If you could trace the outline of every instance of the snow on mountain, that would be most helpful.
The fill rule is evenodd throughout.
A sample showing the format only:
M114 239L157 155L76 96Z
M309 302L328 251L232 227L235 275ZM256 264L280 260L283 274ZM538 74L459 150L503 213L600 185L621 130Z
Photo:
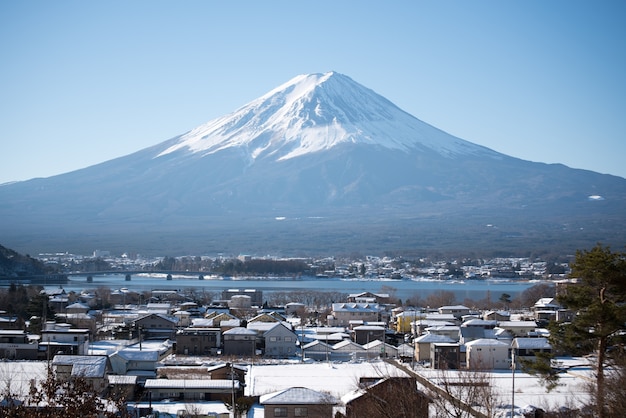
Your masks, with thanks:
M498 158L500 154L488 149L452 136L406 113L383 97L355 82L347 76L334 72L329 72L322 74L299 75L232 113L204 124L179 137L175 143L160 153L158 157L184 150L194 153L211 154L229 148L239 148L252 160L267 157L277 160L284 160L329 149L343 143L378 145L389 149L405 151L427 148L447 157L471 154Z

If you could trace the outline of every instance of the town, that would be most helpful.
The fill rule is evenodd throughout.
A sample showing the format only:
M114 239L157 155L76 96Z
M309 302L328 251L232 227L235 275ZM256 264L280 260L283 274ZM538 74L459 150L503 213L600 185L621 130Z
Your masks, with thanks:
M14 410L31 411L62 404L62 400L33 393L50 393L49 384L67 396L78 390L93 395L92 411L85 400L82 411L98 412L99 416L166 417L289 417L438 416L516 417L555 416L580 416L591 395L585 387L595 370L593 358L554 351L550 336L555 324L570 324L580 312L559 304L559 299L580 287L576 279L570 277L570 265L519 258L505 258L468 262L419 260L418 264L401 259L370 257L349 261L330 258L304 260L272 259L271 269L287 265L305 269L304 274L327 277L365 277L385 283L400 282L415 274L444 282L460 277L470 280L490 280L500 274L512 280L530 280L532 285L515 298L503 293L497 300L466 300L460 303L444 294L423 298L372 291L344 294L318 289L303 293L281 293L281 299L250 286L225 288L220 292L200 293L178 288L133 291L133 279L127 274L124 288L87 287L79 292L56 286L13 283L0 292L5 309L0 315L0 386L5 415ZM193 270L215 275L221 266L254 265L254 257L218 258L170 258L145 259L97 253L88 258L67 254L41 255L39 261L62 273L100 271ZM28 319L16 313L21 303L27 303Z
M44 382L49 364L60 381L82 376L101 398L117 404L117 412L135 416L268 416L350 417L371 416L372 390L406 391L406 381L413 392L406 398L413 416L434 416L455 403L438 393L439 372L472 370L471 387L482 370L510 375L517 368L519 382L524 361L552 351L546 327L550 321L568 321L573 313L556 303L554 292L568 281L561 275L568 264L552 265L552 273L546 273L548 263L519 259L495 259L477 264L420 260L419 267L398 259L368 257L363 260L348 262L331 259L307 260L305 273L326 276L368 275L381 278L404 277L414 274L446 280L455 277L478 279L499 275L524 279L543 279L526 294L526 304L503 297L489 310L459 304L427 307L401 304L391 294L367 292L343 295L344 300L331 301L318 290L315 305L294 301L281 304L267 304L272 298L259 290L228 288L206 300L180 290L134 291L130 288L68 292L61 286L47 289L39 297L43 313L23 324L8 311L0 319L0 356L11 361L2 363L2 376L10 376L3 392L17 399L25 399L35 377ZM40 255L43 262L75 269L79 266L110 271L162 269L164 258L149 260L96 252L90 258L61 253ZM452 395L474 416L488 416L485 410L458 393ZM536 398L515 405L516 414L533 413L552 404L537 405ZM313 378L330 365L341 372L329 385L323 377ZM182 258L168 261L168 268L175 269L189 264L189 260ZM213 269L233 260L209 259ZM188 258L195 262L194 270L202 270L202 258ZM253 262L251 257L236 257L242 264ZM281 373L295 374L297 379L278 377ZM14 284L9 292L19 293ZM590 365L581 360L579 367Z

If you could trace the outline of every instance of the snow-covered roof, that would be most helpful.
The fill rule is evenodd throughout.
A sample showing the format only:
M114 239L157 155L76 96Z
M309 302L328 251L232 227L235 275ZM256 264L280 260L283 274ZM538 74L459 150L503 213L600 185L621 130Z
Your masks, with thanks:
M332 303L332 311L337 312L378 312L380 309L380 305L376 303Z
M534 321L499 321L497 325L501 328L536 328L537 326L536 322Z
M344 340L332 346L333 351L334 350L343 350L349 347L352 350L357 350L361 351L364 349L362 345L356 343L350 340Z
M119 356L129 361L154 361L154 362L158 361L158 357L159 355L158 351L150 350L123 349L114 354Z
M75 376L80 376L88 378L99 377L104 377L105 375L108 357L99 355L94 356L72 355L55 355L52 362L53 366L68 365L72 365L72 370L71 374Z
M369 351L374 351L383 350L387 352L388 353L393 353L397 351L397 347L391 345L387 343L383 343L383 342L379 340L375 340L361 346L366 350Z
M415 343L441 343L454 342L454 340L447 336L427 333L419 337L414 340Z
M356 331L383 331L386 329L385 328L381 326L371 325L359 325L361 326L354 327L353 330Z
M256 335L257 333L255 330L249 329L242 327L236 327L224 332L223 335Z
M193 318L191 322L192 323L192 327L213 327L213 319L199 318Z
M545 297L547 298L540 298L534 305L535 308L547 307L556 308L560 307L560 303L559 305L554 298Z
M486 346L494 346L509 347L509 344L506 343L500 340L495 339L481 338L482 339L477 339L466 343L464 344L468 347L481 346L479 347Z
M460 326L464 327L479 326L483 327L486 326L490 326L494 327L498 324L496 320L488 320L478 319L474 318L466 321Z
M518 337L513 340L513 347L520 349L550 349L551 347L550 343L549 343L547 338L540 337L536 338Z
M442 311L448 310L446 311L468 311L471 309L463 305L447 305L445 306L441 306L439 309L440 313Z
M319 340L315 340L315 341L309 343L303 346L302 349L306 351L307 350L316 347L324 347L325 349L332 350L333 348L332 346L323 342Z
M302 387L292 387L272 393L260 396L259 402L264 405L287 405L291 404L298 405L321 405L319 404L333 405L337 404L338 400L329 394Z
M231 367L226 363L221 363L211 366L207 367L207 372L210 373L217 370L228 367L229 368ZM246 366L236 365L238 364L233 364L232 367L234 369L236 369L245 373L247 373L248 369Z
M251 396L262 395L293 387L301 387L304 381L309 389L328 393L334 397L339 398L348 392L357 388L359 380L363 377L367 378L385 376L407 376L404 372L394 366L381 361L358 363L321 363L317 362L307 363L293 363L281 365L271 365L256 364L250 368L247 381L246 395Z
M238 390L240 386L240 382L238 380L224 379L147 379L145 383L145 389L233 389Z
M107 377L109 384L120 385L135 385L137 382L137 376L135 375L111 375L111 374L107 376Z
M86 309L86 310L90 309L89 306L83 303L77 302L76 302L65 307L69 310L74 309Z

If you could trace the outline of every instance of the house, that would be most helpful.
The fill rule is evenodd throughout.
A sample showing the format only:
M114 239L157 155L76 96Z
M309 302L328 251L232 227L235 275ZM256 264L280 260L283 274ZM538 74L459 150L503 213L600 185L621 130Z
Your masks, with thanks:
M19 330L0 330L0 359L17 360L36 360L38 356L38 344L36 340L30 338L25 331Z
M363 345L375 340L385 341L385 328L381 326L373 325L363 325L353 328L353 340L357 343Z
M198 401L217 401L226 399L230 399L233 395L237 397L243 396L243 388L239 381L235 379L219 380L221 379L149 379L145 381L144 389L149 394L149 398L156 401L166 399L175 400Z
M537 327L537 323L534 321L502 321L498 323L498 328L504 329L508 331L515 337L525 337L529 335L529 333L534 332Z
M351 294L347 296L347 301L353 303L375 303L384 304L389 303L390 295L385 293L360 292L362 293Z
M561 305L557 302L555 298L541 298L531 307L532 313L533 311L535 321L540 322L546 323L552 320L557 319L557 312L562 309Z
M460 330L460 326L450 325L437 325L426 328L426 331L431 334L440 335L445 336L455 341L459 341Z
M224 312L211 311L205 315L205 319L209 320L210 318L212 321L212 327L220 327L222 333L236 327L239 327L241 324L241 320L230 313Z
M1 315L0 316L0 330L16 330L21 328L20 326L19 317L11 315L6 315L6 312L0 311Z
M310 327L306 328L294 328L294 330L298 335L300 340L307 343L317 340L321 340L327 343L334 344L345 339L350 339L350 335L346 333L346 329L343 327Z
M263 305L263 295L261 290L251 289L230 289L222 291L222 300L231 300L235 296L245 296L249 298L249 302L251 306L257 306L259 307Z
M153 314L170 315L172 312L172 307L170 303L166 302L151 302L146 304L146 308L149 313ZM154 290L153 293L154 295Z
M256 345L257 335L256 331L241 327L235 327L223 333L223 342L224 346L223 351L223 355L235 355L252 356L256 355Z
M208 367L207 370L210 379L218 380L222 379L223 380L235 379L245 386L245 380L248 370L246 366L241 366L231 363L223 363Z
M400 360L404 362L411 361L414 359L415 351L414 347L407 343L403 343L396 347L397 352L397 356Z
M305 345L301 349L301 355L303 360L308 358L320 361L333 359L333 347L328 344L323 342L320 340L316 340Z
M90 332L88 329L76 328L71 328L70 324L59 324L52 322L47 322L41 333L41 340L39 344L39 358L44 359L51 358L58 353L77 355L84 355L88 354L88 349L90 338Z
M97 393L102 394L108 385L108 381L106 377L111 368L107 356L97 355L55 355L52 361L52 367L57 377L61 381L67 381L77 377L83 378L93 389Z
M301 303L294 302L290 302L285 305L285 315L290 316L300 316L301 314L302 313L306 311L306 305Z
M428 333L414 339L414 357L418 362L427 361L431 361L431 345L434 343L454 343L455 340L443 335L429 334Z
M488 320L484 319L472 318L462 323L461 327L477 327L485 329L493 329L497 326L498 322L499 321L493 320Z
M426 333L426 329L437 326L451 326L455 325L455 319L450 315L448 320L432 319L419 319L411 323L412 329L412 335L422 335Z
M456 343L439 343L435 342L430 345L431 355L430 353L431 361L431 366L436 369L459 369L461 361L461 355L460 357L461 349L460 344Z
M160 313L151 313L142 316L131 322L132 329L139 330L141 335L140 338L147 339L171 340L175 339L177 322L177 319Z
M383 379L378 379L375 383L367 385L352 393L345 395L342 399L346 406L346 418L353 418L387 416L421 418L428 418L430 398L422 392L418 390L415 378L407 377L390 377Z
M192 316L190 312L185 310L179 310L175 312L174 311L173 316L177 319L177 323L179 326L186 327L190 326L192 322Z
M187 327L187 328L180 330L176 333L176 344L175 353L179 355L201 355L205 356L210 355L216 355L222 344L221 337L221 332L220 328L213 328Z
M478 339L466 343L466 364L467 368L476 370L495 369L506 369L510 368L509 355L509 344L495 339Z
M96 330L96 319L88 313L90 311L90 307L83 303L77 302L67 306L64 313L57 313L57 317L63 318L65 322L70 324L77 328L84 328L89 329L92 334L95 334Z
M282 322L273 323L272 327L263 333L264 347L264 355L268 357L279 358L285 358L294 356L296 352L296 348L297 336L293 331Z
M552 353L552 347L547 338L539 337L541 338L527 338L519 337L514 339L511 346L515 353L516 360L520 360L522 361L516 362L516 367L518 368L522 365L523 361L534 361L535 359L536 353Z
M396 358L398 353L397 347L379 340L375 340L363 345L363 349L368 353L368 359L380 357L381 358Z
M470 308L463 305L450 305L446 306L443 306L438 309L438 312L443 315L448 314L452 315L458 320L460 320L462 316L469 315L471 311Z
M348 326L351 321L375 322L380 320L380 314L382 310L381 306L375 303L332 303L331 313L327 319L329 326Z
M483 314L483 319L486 320L505 321L509 321L510 319L510 312L508 311L496 311L490 310L492 311L488 311Z
M271 312L267 313L262 313L248 320L248 324L258 322L265 322L274 323L287 320L286 319L286 318L279 314L275 312Z
M66 308L69 304L69 299L68 294L64 291L66 290L62 288L60 292L54 292L53 294L49 294L49 306L56 312L64 312Z
M203 317L201 318L192 318L191 320L190 327L206 328L210 328L214 326L213 323L214 323L212 319L208 319Z
M157 373L157 369L156 365L159 360L159 351L151 350L124 349L114 352L109 356L112 372L118 375L123 375L136 376L139 383L143 383L150 378L156 378Z
M90 310L89 306L83 303L79 302L75 302L75 303L68 305L65 310L67 314L86 314Z
M362 360L367 358L368 353L363 346L355 342L348 340L344 340L332 346L332 351L330 354L330 359L340 361Z
M264 413L266 417L290 417L327 418L333 416L333 409L334 405L338 404L338 400L328 394L301 387L294 387L260 396L259 402L264 408Z
M471 341L479 339L489 338L496 339L496 331L493 329L487 329L480 327L476 326L472 326L468 327L462 326L459 330L459 341L461 344L465 344Z
M107 374L108 388L108 396L114 400L135 400L138 387L138 376L132 376Z
M422 311L414 310L408 310L398 313L395 317L396 324L395 328L396 332L403 333L408 333L412 331L412 323L419 319L424 315Z

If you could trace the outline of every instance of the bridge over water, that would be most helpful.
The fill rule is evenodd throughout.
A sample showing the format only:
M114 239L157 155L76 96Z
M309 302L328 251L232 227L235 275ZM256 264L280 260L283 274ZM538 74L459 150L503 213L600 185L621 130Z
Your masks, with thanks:
M108 271L82 272L72 272L55 274L35 275L8 277L0 277L0 287L6 287L12 284L29 284L40 285L63 284L68 283L68 277L75 276L85 276L88 278L96 276L105 276L116 275L125 276L127 281L132 280L132 275L145 274L161 274L166 275L165 280L171 280L174 275L197 276L201 281L205 275L209 275L213 273L208 272L157 270L145 271L147 270L112 270Z

